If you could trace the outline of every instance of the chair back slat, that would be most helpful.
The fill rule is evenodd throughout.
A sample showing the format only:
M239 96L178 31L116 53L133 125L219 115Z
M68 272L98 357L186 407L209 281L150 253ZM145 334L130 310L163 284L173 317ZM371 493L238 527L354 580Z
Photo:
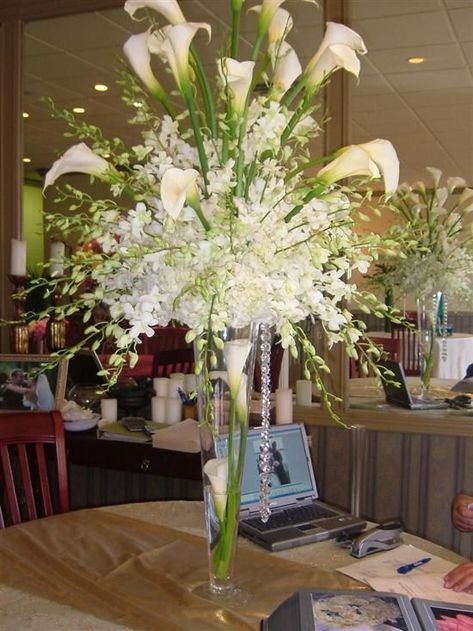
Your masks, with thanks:
M395 361L400 361L400 340L390 337L384 337L370 336L371 341L378 346L382 347L384 355L385 356ZM373 371L369 369L367 375L362 369L360 359L350 358L349 369L349 374L350 378L357 378L373 376L374 375Z
M2 495L6 503L5 507L0 505L0 527L21 522L26 518L30 520L51 515L55 512L65 512L69 510L69 501L67 467L63 422L59 411L51 412L13 412L0 415L0 453L5 493L0 494L0 503ZM51 451L51 458L55 463L55 467L48 466L45 447Z
M37 514L34 494L33 489L32 477L28 457L26 444L22 443L18 443L17 447L19 463L20 465L22 488L29 520L37 519ZM16 489L16 493L18 494L18 489Z
M45 516L51 516L53 513L50 486L45 455L44 444L36 444L35 447L41 493L41 497L43 504L43 509Z
M413 328L408 328L402 325L392 324L391 334L392 338L398 340L400 345L400 353L399 360L403 367L406 376L416 376L420 375L420 369L419 348L417 330ZM414 320L409 322L415 324Z
M169 377L173 372L178 372L186 374L190 374L194 372L194 353L192 348L182 348L157 352L154 356L153 363L153 377Z

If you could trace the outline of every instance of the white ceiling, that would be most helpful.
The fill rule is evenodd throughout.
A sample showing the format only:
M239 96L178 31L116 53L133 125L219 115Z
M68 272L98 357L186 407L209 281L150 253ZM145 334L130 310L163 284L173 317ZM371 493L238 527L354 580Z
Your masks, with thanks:
M425 166L437 166L446 174L463 176L473 186L473 0L353 0L353 28L363 36L369 52L363 58L359 86L353 81L351 108L352 142L362 142L377 137L386 137L394 143L401 160L401 180L426 179ZM101 127L106 136L116 135L133 144L139 137L139 131L126 123L131 114L121 102L119 89L114 82L113 67L124 43L130 34L143 31L145 26L132 20L120 9L35 22L27 25L25 39L25 86L24 109L31 114L25 121L25 155L31 157L33 169L48 169L55 157L75 141L63 137L64 123L50 119L49 110L37 100L42 96L51 96L59 107L71 108L80 105L86 109L85 120ZM198 46L210 74L214 74L216 52L222 49L230 20L230 2L225 0L181 0L182 9L188 20L209 22L212 26L212 43L206 46L203 36ZM286 0L285 6L292 13L295 25L288 39L297 50L303 66L315 51L323 35L323 14L312 5L298 0ZM240 58L244 58L254 37L256 15L244 13L242 20ZM427 58L423 65L408 65L407 58L415 55ZM105 83L110 86L109 92L99 93L93 89L94 83Z

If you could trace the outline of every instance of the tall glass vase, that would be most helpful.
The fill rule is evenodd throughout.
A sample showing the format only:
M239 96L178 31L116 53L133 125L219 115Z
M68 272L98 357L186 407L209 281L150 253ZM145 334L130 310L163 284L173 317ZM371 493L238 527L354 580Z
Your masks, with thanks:
M207 595L232 598L239 592L233 581L233 564L236 545L239 507L249 414L249 403L253 381L255 354L257 343L258 325L251 325L244 328L227 327L217 335L212 332L206 332L194 342L197 378L198 411L201 428L200 432L205 514L208 546L209 584L201 587Z
M442 292L431 292L418 295L417 299L419 360L421 381L421 397L427 399L431 397L429 393L434 359L435 340L441 319L440 316L440 307L442 300Z

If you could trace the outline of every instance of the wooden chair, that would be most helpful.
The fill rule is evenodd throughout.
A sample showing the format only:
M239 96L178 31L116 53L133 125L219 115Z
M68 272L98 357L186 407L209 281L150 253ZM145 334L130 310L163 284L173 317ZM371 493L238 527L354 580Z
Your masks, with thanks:
M188 327L176 326L172 326L158 327L154 327L155 333L151 338L144 335L140 336L142 343L137 348L138 354L146 354L153 355L160 352L170 350L188 348L192 348L192 344L186 342L185 337L189 329Z
M396 361L400 361L400 341L391 337L382 337L370 336L370 340L375 344L383 347L384 354L390 359ZM360 361L350 357L349 372L350 378L357 378L371 376L369 372L367 376L362 370Z
M55 511L60 513L69 511L68 480L63 421L60 413L56 411L50 412L23 412L0 414L0 457L3 477L0 481L0 487L4 487L1 496L5 501L8 519L6 522L0 506L0 527L52 515ZM45 445L51 445L55 450L55 470L54 475L46 462Z
M406 376L420 376L419 350L417 334L416 328L408 328L402 325L393 323L391 330L391 337L399 342L399 360L403 367ZM417 321L409 318L408 322L415 326Z
M194 356L194 352L192 348L180 348L176 349L161 351L154 355L153 364L153 377L169 377L171 373L178 372L186 374L193 373L195 364Z

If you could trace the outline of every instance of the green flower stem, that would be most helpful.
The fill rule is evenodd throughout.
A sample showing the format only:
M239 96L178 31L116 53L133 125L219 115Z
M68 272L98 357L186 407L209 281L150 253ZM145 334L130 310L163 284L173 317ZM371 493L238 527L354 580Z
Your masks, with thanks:
M231 47L231 56L233 59L237 59L238 51L238 43L240 24L240 19L241 9L235 9L232 5L232 24Z
M304 76L299 78L299 79L281 99L281 105L286 106L284 107L289 107L292 102L296 97L304 86Z
M316 185L303 199L303 203L296 206L285 216L284 220L287 224L288 222L301 211L305 204L312 200L314 198L318 196L325 191L326 187L322 185Z
M171 117L174 120L176 117L176 113L164 90L160 87L153 91L153 95L162 105L166 111Z
M252 51L250 59L252 60L250 61L254 61L257 59L259 52L265 33L263 33L257 35Z
M308 110L310 103L310 99L308 94L306 94L299 104L286 127L281 136L281 147L285 144L295 127L302 117L304 113Z
M215 108L211 93L209 82L201 61L193 45L191 45L190 49L192 57L192 65L203 96L206 113L207 122L213 138L217 138L217 122Z
M287 174L285 178L285 182L288 182L299 173L319 164L325 163L331 161L335 156L335 151L334 153L319 157L309 161L302 164L298 167Z
M426 390L429 388L432 374L434 357L435 326L434 328L433 326L429 336L429 349L427 353L425 353L423 358L424 362L422 368L421 380L423 385Z
M195 106L194 100L189 86L184 86L183 93L188 109L196 143L203 176L205 193L207 195L207 190L208 180L207 176L209 168L204 146L198 115Z

